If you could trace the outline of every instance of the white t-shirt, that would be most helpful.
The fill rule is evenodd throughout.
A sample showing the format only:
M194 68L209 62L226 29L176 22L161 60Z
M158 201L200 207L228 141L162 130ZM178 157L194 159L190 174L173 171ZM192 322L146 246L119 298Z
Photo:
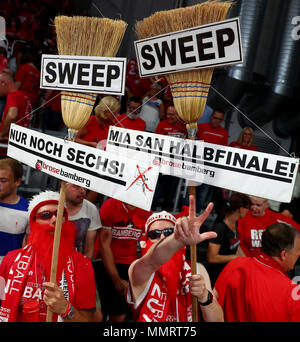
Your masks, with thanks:
M76 227L77 227L77 231L75 239L75 247L80 253L84 253L85 240L87 231L91 231L99 229L102 226L98 210L96 206L88 200L84 199L82 206L80 210L77 214L73 216L69 216L69 220L75 223Z
M163 102L163 101L159 99L153 100L148 101L149 97L145 97L143 103L142 109L139 117L145 121L146 122L146 126L145 130L149 132L155 132L157 126L160 121L160 107Z

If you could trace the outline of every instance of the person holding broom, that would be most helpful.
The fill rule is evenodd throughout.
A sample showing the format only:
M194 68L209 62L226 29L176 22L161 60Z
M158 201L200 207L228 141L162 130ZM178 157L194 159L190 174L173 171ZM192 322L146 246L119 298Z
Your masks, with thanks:
M191 275L191 267L185 259L185 246L199 243L207 239L215 238L217 234L213 232L207 232L200 234L199 229L212 210L213 204L209 204L206 209L200 216L196 217L195 212L195 198L190 195L190 212L189 217L181 217L177 219L172 215L164 211L151 215L146 222L146 240L141 242L143 256L131 264L129 268L129 286L127 300L133 310L133 320L141 322L185 322L192 321L192 295L197 298L204 321L223 321L223 310L213 295L208 274L202 265L198 263L198 274Z
M67 211L64 211L57 270L57 283L49 283L52 256L54 233L57 215L59 194L51 191L45 191L33 197L29 204L28 212L29 214L30 232L27 244L24 248L7 253L0 266L0 278L5 281L5 293L0 299L0 321L7 322L45 321L48 306L53 314L53 321L68 321L72 322L87 321L93 321L93 314L95 310L95 287L94 274L90 259L74 250L74 239L75 231L74 224L69 221ZM36 311L34 318L28 312Z

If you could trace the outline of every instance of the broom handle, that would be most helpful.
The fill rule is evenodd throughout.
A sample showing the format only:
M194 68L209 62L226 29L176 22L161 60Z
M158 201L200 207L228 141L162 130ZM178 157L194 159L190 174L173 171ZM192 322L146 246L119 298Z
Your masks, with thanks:
M191 245L190 247L190 251L191 265L192 275L197 274L197 246L195 245ZM186 126L188 134L188 139L192 140L196 140L197 124L198 123L193 123L191 124L186 124ZM193 322L198 322L198 301L196 296L192 296L192 318ZM195 204L196 202L196 188L193 181L190 181L189 190L189 195L193 195L195 199Z
M66 183L67 182L63 181L61 183L59 200L57 214L55 230L54 234L54 238L52 256L51 268L50 277L50 282L55 283L56 283L57 273L57 268L59 249L61 233L62 221L63 217L64 207L66 195ZM47 306L47 311L46 322L51 322L52 320L52 311Z

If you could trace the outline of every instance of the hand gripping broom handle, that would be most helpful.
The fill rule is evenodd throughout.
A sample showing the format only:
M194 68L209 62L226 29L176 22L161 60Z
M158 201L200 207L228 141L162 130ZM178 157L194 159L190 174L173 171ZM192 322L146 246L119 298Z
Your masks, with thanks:
M195 245L191 245L190 248L191 267L192 271L192 275L197 274L197 246ZM188 135L188 139L193 140L197 139L196 138L197 128L197 123L193 123L189 124L186 124L187 131ZM197 297L193 296L192 299L192 318L193 322L198 322L198 302ZM189 181L189 195L193 195L196 202L196 188L193 181Z
M62 180L61 184L59 201L57 213L56 224L55 228L54 237L52 256L51 269L50 278L50 282L55 283L56 283L57 273L57 268L59 249L61 233L62 221L63 217L64 207L66 195L66 182ZM52 311L50 311L49 307L47 307L47 311L46 322L52 322Z

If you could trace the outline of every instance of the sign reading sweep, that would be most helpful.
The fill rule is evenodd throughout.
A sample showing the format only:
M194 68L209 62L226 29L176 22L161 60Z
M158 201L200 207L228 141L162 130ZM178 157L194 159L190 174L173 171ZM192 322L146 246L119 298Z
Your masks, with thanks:
M155 75L164 74L200 68L205 68L242 63L242 54L241 37L239 23L239 18L235 18L226 20L170 33L140 40L134 41L140 76L147 77Z

